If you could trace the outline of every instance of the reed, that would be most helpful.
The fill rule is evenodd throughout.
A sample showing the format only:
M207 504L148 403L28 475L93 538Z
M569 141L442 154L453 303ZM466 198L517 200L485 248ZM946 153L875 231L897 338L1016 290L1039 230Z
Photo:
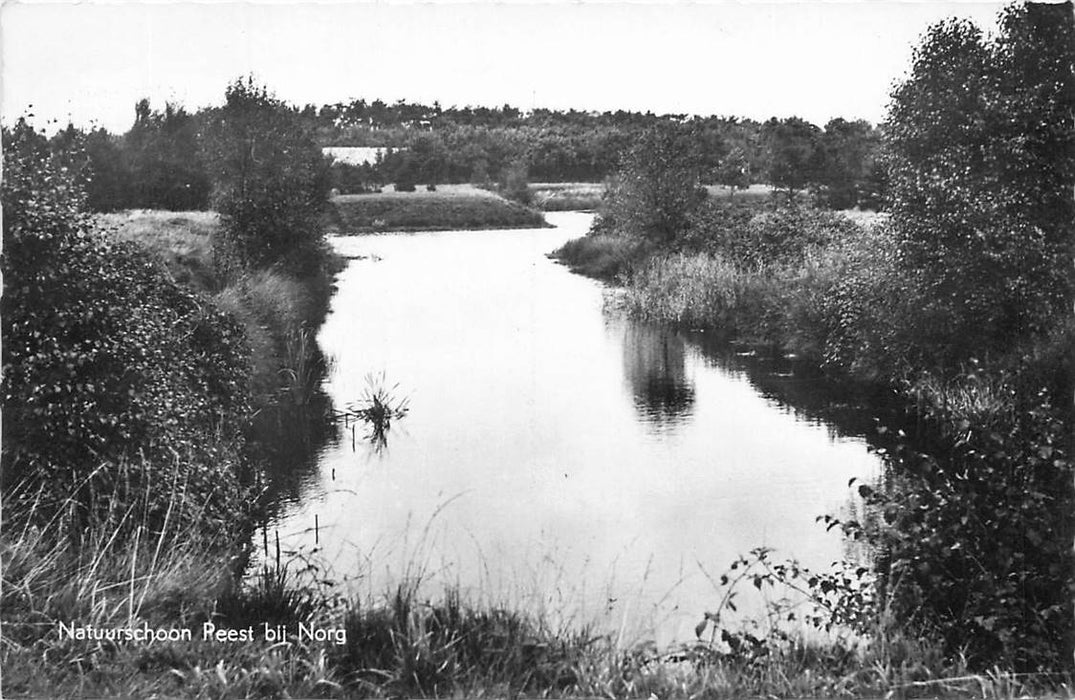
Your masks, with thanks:
M617 280L628 274L637 260L641 258L646 248L640 241L624 236L591 234L568 242L552 253L551 257L567 265L575 272L600 279Z
M404 418L409 412L409 398L397 396L399 383L388 387L384 372L366 374L366 386L361 397L356 401L349 404L344 410L337 413L337 420L343 420L347 428L351 422L364 422L367 428L364 438L378 453L387 447L388 435L393 421Z

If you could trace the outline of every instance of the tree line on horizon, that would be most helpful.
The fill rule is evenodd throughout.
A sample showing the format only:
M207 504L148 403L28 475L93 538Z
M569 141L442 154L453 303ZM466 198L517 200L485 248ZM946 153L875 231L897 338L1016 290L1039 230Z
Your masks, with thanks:
M793 192L810 188L821 203L832 208L882 208L884 200L885 180L882 152L882 129L861 120L832 119L822 128L798 117L760 121L730 117L693 117L622 111L600 113L538 109L525 113L507 104L499 108L426 106L419 103L356 100L317 108L287 106L294 119L320 145L375 146L384 149L374 162L361 165L333 162L329 170L332 189L344 194L376 191L390 182L399 190L411 190L418 184L470 183L485 186L515 182L602 182L619 171L630 148L645 131L665 125L683 130L707 182L739 190L758 183ZM133 124L127 132L115 135L102 128L81 129L69 123L49 140L51 151L65 155L71 167L84 182L91 211L110 211L129 208L196 210L211 207L211 177L206 164L207 130L217 108L203 108L193 112L172 102L157 110L144 98L135 104Z

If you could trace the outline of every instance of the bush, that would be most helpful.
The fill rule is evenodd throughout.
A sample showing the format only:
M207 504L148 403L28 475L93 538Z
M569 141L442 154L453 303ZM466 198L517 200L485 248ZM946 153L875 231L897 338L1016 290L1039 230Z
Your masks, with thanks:
M225 106L208 112L208 131L205 143L206 156L214 182L214 203L222 218L221 234L214 246L220 268L226 272L245 267L265 267L279 263L298 273L311 272L321 264L323 236L320 225L330 186L328 160L323 157L306 122L299 113L275 98L251 79L235 81L227 90Z
M199 297L177 286L155 261L134 246L106 240L93 231L83 211L84 194L45 151L30 128L21 123L4 135L4 178L2 187L5 291L3 298L3 488L23 499L39 498L35 512L45 519L66 508L73 535L98 514L124 505L108 494L154 494L143 515L154 523L165 517L168 495L154 487L179 475L187 489L205 495L208 513L227 523L237 516L239 418L245 414L247 353L238 324ZM138 460L139 469L122 471L119 464ZM177 465L171 464L176 453L190 456ZM74 490L70 498L59 485Z
M531 205L533 200L533 194L529 188L527 164L522 160L514 162L505 169L501 176L499 184L499 190L502 196L527 206Z
M692 132L677 125L666 124L648 130L641 135L626 157L624 166L613 183L595 224L595 231L607 231L635 237L659 244L671 244L688 228L691 216L706 198L706 192L700 185L702 166Z
M575 271L585 275L605 279L618 279L628 273L636 261L642 258L647 247L644 242L623 236L593 234L569 241L550 255L568 265Z
M1075 19L1068 5L1025 4L1002 12L998 36L987 41L973 24L953 20L932 27L915 55L911 76L895 90L886 129L889 156L892 220L900 251L899 268L913 283L914 304L923 316L915 328L919 353L913 361L951 370L972 357L1006 352L1026 337L1044 334L1069 311L1073 291L1070 270L1071 221L1075 218L1072 184L1075 180L1075 71Z

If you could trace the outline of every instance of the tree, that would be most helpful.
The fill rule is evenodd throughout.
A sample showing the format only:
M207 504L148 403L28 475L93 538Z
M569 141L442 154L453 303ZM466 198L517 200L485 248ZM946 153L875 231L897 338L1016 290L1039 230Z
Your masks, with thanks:
M88 163L89 179L86 185L87 205L92 211L112 211L130 207L131 175L126 163L121 138L114 136L102 128L97 128L86 134L83 145Z
M814 125L798 117L792 117L784 120L771 119L763 125L762 132L769 182L776 188L786 190L790 198L796 192L817 181L820 161L820 151L818 147L820 138L820 130Z
M665 122L643 132L629 151L599 226L660 244L670 243L689 227L691 215L705 200L705 190L700 187L702 169L691 128Z
M818 160L820 167L816 180L821 189L821 196L830 207L836 209L847 209L858 204L859 193L868 179L880 145L878 134L868 122L861 120L850 122L838 117L827 123L819 141L820 156Z
M747 189L750 184L750 166L745 152L740 147L733 147L726 156L722 158L715 173L716 179L718 183L730 189L733 197L736 189Z
M281 263L302 272L319 263L323 235L318 223L330 188L329 163L314 140L309 126L299 113L276 98L251 78L232 83L227 89L224 106L209 113L204 152L214 181L214 200L222 220L221 235L213 244L219 265L226 270L238 265L260 267Z
M134 206L175 210L204 209L209 205L210 181L200 155L197 120L180 107L169 102L162 113L151 110L148 100L144 99L136 103L136 120L125 137L125 148L132 189L130 204Z
M434 134L421 134L412 141L409 152L414 161L414 166L416 170L416 181L425 183L434 187L444 180L448 157L443 139Z
M525 205L531 205L533 196L529 187L528 166L525 160L519 159L506 166L502 172L498 183L498 187L501 194L508 199L513 200Z
M997 38L987 41L973 24L955 19L932 27L915 54L910 78L895 90L886 127L893 223L899 247L899 266L913 298L907 303L916 310L912 328L925 362L947 367L990 351L1005 351L1030 336L1046 333L1069 308L1072 291L1069 269L1071 257L1072 186L1075 181L1075 77L1075 21L1068 5L1023 5L1004 10Z

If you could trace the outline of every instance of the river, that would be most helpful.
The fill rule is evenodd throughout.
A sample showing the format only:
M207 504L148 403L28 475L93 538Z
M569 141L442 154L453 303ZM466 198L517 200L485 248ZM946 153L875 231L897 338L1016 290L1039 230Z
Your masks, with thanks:
M735 557L763 544L820 569L848 553L839 535L814 522L817 516L855 508L849 479L874 479L882 467L862 436L790 405L756 379L758 372L710 349L703 335L679 332L622 318L603 284L574 274L545 255L588 229L590 214L549 213L550 229L338 237L332 243L348 260L317 342L332 363L323 387L337 410L361 398L373 380L408 402L408 414L393 423L382 448L362 439L365 427L341 424L307 467L288 477L295 485L281 501L269 532L278 531L285 551L314 551L354 593L378 598L404 580L417 581L430 597L453 585L470 601L505 605L541 614L555 624L592 625L630 640L686 641L706 610L714 610L721 596L714 583ZM770 378L788 385L800 380L784 371L770 371Z

